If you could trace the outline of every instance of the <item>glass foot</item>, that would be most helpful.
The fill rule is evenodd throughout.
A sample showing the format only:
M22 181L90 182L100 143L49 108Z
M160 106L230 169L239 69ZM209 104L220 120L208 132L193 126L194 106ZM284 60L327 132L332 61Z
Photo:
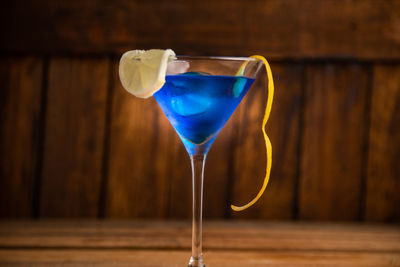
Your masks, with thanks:
M205 267L205 265L203 261L203 259L201 256L198 258L191 257L189 262L188 267Z

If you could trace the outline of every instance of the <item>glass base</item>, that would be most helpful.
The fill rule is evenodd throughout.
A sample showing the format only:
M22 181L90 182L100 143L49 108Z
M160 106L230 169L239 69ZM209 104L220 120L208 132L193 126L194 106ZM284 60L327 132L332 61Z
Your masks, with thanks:
M191 257L189 262L188 267L205 267L205 264L204 264L202 256L201 256L198 258Z

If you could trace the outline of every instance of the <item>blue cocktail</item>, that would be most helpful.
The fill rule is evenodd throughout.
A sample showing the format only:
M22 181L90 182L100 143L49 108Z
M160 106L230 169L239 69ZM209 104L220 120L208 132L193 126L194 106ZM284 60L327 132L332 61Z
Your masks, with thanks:
M272 73L268 63L262 56L242 57L205 57L177 56L171 49L165 50L134 50L126 52L121 58L119 72L121 81L125 89L138 97L147 98L153 95L182 141L190 157L192 168L193 215L192 220L192 255L189 262L189 267L205 267L202 255L202 212L204 169L207 154L212 144L253 83L260 69L265 66L268 77L268 101L261 129L262 129L265 141L268 161L266 169L266 174L262 188L254 199L244 206L231 206L233 210L238 211L245 209L254 204L264 191L268 181L271 168L272 148L270 141L265 131L265 127L271 110L273 95L273 88Z
M178 75L168 75L165 83L161 90L154 94L155 98L181 139L187 150L190 155L207 153L218 134L232 114L254 81L254 78L231 76L223 76L211 75L200 73L187 73Z
M168 66L167 73L163 87L153 95L182 141L191 159L192 171L193 208L192 233L192 256L189 262L189 267L200 267L204 266L202 255L202 206L204 167L207 154L212 144L253 83L263 64L260 60L249 58L197 57L179 57Z

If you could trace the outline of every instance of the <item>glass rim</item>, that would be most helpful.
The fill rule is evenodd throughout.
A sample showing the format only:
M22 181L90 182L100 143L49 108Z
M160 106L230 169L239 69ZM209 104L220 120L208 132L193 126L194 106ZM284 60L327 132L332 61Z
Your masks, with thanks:
M215 60L234 61L260 61L260 59L253 58L249 57L244 57L226 56L199 56L181 55L176 55L175 58L175 60L191 60L189 59L198 60Z

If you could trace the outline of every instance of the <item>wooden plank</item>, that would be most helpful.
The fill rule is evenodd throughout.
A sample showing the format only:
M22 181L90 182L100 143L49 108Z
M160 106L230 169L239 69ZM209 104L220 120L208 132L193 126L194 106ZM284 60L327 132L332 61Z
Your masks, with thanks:
M400 118L400 65L376 65L374 68L374 76L372 92L371 111L371 119L369 141L368 166L367 179L366 208L366 219L376 221L400 221L400 210L399 206L400 200L400 128L399 124Z
M191 173L190 166L190 160L184 147L176 133L163 112L154 99L153 100L153 110L155 113L157 120L157 137L158 141L151 144L156 147L155 148L157 155L156 159L161 166L156 168L158 177L153 186L163 189L158 191L159 197L162 198L162 202L158 203L158 208L163 210L162 217L173 218L184 218L192 209L186 209L186 205L191 203L191 181L190 177ZM186 202L185 197L189 196ZM177 181L182 183L177 185ZM156 216L159 218L162 216Z
M243 250L268 251L272 250L291 251L367 251L371 253L395 252L400 253L400 227L393 225L354 224L310 223L276 223L254 222L210 222L206 221L204 227L204 247L208 250ZM27 248L44 249L48 248L59 249L87 248L96 249L133 249L150 250L190 249L191 241L191 232L190 223L177 222L124 221L77 221L73 222L61 221L15 222L0 222L0 247L14 249L21 247Z
M154 217L159 218L166 217L168 213L168 202L170 191L170 169L176 165L171 165L176 153L171 145L176 135L154 99L138 99L123 89L119 80L117 62L114 62L113 92L109 162L108 182L106 202L106 217Z
M55 265L72 266L108 266L112 265L125 266L140 266L149 267L160 266L160 262L164 267L175 266L186 266L191 252L187 251L178 251L174 250L170 251L157 250L153 251L129 250L27 250L23 249L15 250L8 250L0 249L0 264L8 266L51 266ZM253 267L266 266L355 266L400 266L400 255L392 252L382 253L354 252L302 252L280 251L259 252L255 251L207 251L204 255L204 259L207 266L232 266L236 267L245 266Z
M368 80L367 69L359 65L349 64L342 65L330 64L317 64L307 68L306 75L307 84L306 88L301 161L299 208L299 218L304 219L335 220L356 220L359 216L362 179L362 158L367 116L365 112L367 100Z
M314 0L301 1L295 0L254 0L249 4L240 0L207 1L139 1L121 0L110 2L105 7L101 0L91 1L58 1L34 0L26 1L8 1L1 11L3 40L0 44L0 50L16 52L60 53L101 53L110 52L117 53L134 48L172 47L180 54L216 54L233 55L264 54L273 59L302 58L348 58L371 59L400 59L400 30L399 23L400 3L396 0L379 1L373 0L330 0L326 1Z
M296 65L272 65L276 90L275 91L274 102L270 120L267 126L267 131L270 137L273 147L272 173L269 185L265 193L256 205L242 212L231 212L235 217L250 218L292 219L293 213L293 207L295 199L298 160L299 128L301 104L301 94L302 66ZM240 117L237 121L236 141L234 145L233 184L232 202L236 205L244 204L251 200L257 193L263 182L265 174L266 158L265 145L261 130L261 123L263 118L267 96L267 82L263 73L241 104L238 111Z
M232 145L234 141L234 127L237 117L237 113L235 112L218 135L208 154L206 164L204 178L204 191L203 210L204 218L222 218L224 215L229 214L230 208L228 201L228 191L229 189L232 171L232 152L233 148Z
M41 117L40 112L42 88L42 81L43 61L38 58L27 57L29 58L3 58L0 62L0 82L2 86L0 93L0 201L0 217L30 217L33 213L32 209L33 207L32 202L34 198L34 186L36 175L38 160L38 149Z
M46 128L44 152L44 160L40 207L40 216L47 217L96 217L98 213L98 203L101 177L105 128L105 121L109 63L107 59L55 58L50 61L46 121Z
M173 136L172 141L170 144L174 152L171 158L171 167L169 171L170 183L170 195L168 211L168 217L176 219L191 218L192 214L192 180L191 165L189 156L181 141L178 136L173 129ZM171 128L173 126L168 126Z

